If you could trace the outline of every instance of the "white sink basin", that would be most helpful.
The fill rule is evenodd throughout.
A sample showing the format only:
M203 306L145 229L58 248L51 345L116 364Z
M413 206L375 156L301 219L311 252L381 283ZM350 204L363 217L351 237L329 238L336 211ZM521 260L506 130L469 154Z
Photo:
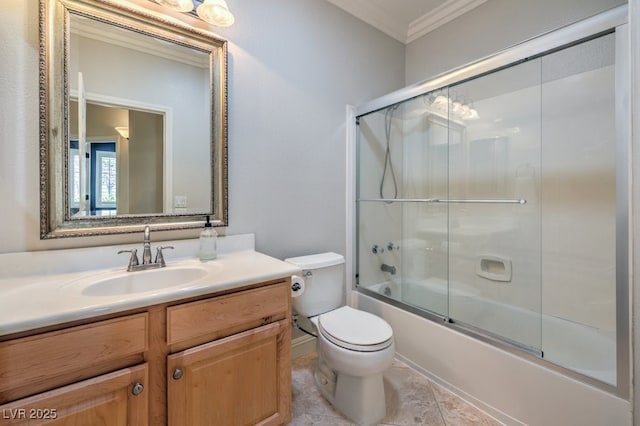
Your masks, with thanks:
M184 285L202 278L209 272L206 269L195 266L182 266L184 267L166 268L162 268L144 271L126 272L113 276L99 279L83 289L82 294L88 296L108 296L132 294L155 291L177 286Z

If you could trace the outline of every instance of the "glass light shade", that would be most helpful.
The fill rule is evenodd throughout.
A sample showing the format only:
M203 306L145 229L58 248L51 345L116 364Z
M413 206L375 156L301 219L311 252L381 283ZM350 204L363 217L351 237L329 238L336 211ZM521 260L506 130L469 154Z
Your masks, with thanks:
M441 107L445 106L446 107L450 101L447 97L442 95L438 95L435 99L433 103L434 106Z
M229 10L225 0L205 0L196 10L199 17L210 24L221 27L226 27L230 26L234 23L235 19L233 15Z
M470 120L476 120L480 118L478 112L473 108L471 108L470 111L469 115L467 119Z
M182 12L190 12L193 8L193 0L155 0L155 2L161 5L169 7L177 11Z

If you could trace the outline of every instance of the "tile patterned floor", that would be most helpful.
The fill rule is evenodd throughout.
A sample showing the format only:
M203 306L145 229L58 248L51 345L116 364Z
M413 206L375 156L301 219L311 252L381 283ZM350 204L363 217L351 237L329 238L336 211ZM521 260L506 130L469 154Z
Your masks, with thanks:
M496 426L501 424L481 411L462 400L447 390L429 380L401 362L395 359L392 367L384 374L387 414L380 425L409 425L462 426L471 425ZM315 385L313 375L313 369L316 359L316 353L311 353L293 360L293 377L292 381L293 395L293 419L289 425L296 426L308 425L319 426L331 426L354 425L332 407L321 395Z

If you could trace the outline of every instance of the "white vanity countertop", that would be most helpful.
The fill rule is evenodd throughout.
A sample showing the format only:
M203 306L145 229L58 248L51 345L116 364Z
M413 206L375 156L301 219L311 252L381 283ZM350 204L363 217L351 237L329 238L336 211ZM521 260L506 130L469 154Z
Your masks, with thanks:
M88 295L87 288L101 279L121 276L125 274L144 274L149 271L125 272L125 267L59 274L10 277L0 278L0 336L18 332L137 308L235 288L289 276L301 272L296 266L252 250L245 250L221 255L215 260L204 262L194 259L175 261L167 260L167 267L152 271L161 271L182 268L204 269L203 277L190 282L156 290L125 294L99 295Z

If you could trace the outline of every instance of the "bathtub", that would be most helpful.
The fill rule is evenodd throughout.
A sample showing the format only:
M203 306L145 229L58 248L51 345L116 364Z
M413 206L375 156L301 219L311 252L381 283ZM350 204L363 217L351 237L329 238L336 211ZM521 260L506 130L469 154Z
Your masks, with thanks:
M598 329L563 318L537 312L520 307L503 304L480 295L478 290L460 283L455 283L450 293L456 309L451 316L453 320L460 321L455 312L464 318L463 323L490 331L491 335L498 336L541 350L542 359L593 379L616 386L616 343L615 332ZM449 304L446 279L430 278L425 280L403 282L399 280L382 282L364 288L386 297L446 317Z

